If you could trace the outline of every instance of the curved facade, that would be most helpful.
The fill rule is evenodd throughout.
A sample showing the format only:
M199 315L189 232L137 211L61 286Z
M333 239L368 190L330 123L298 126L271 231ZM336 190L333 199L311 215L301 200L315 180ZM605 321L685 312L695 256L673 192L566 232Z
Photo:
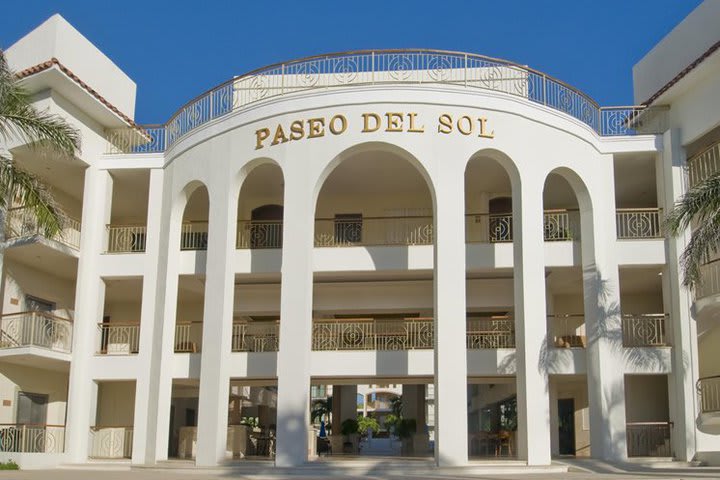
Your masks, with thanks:
M19 324L72 321L72 345L30 344L6 350L5 384L20 362L40 379L47 368L66 372L67 397L43 401L68 412L56 461L85 462L90 457L130 458L133 463L150 464L172 457L194 458L197 465L213 465L231 458L269 456L280 466L300 465L316 455L319 444L310 413L333 385L329 444L335 454L373 451L342 431L343 420L356 418L358 385L402 385L403 417L414 421L413 433L402 441L402 454L433 456L439 466L463 465L475 457L513 457L534 465L549 465L553 455L572 454L616 461L632 456L712 458L720 440L697 419L714 411L712 379L698 402L695 383L715 357L703 357L687 291L680 284L677 257L680 240L663 237L662 214L684 190L681 164L697 140L680 140L666 103L602 109L579 91L526 67L470 54L427 51L368 51L317 57L273 66L233 79L185 105L165 126L139 128L115 111L115 119L76 120L84 130L82 185L59 176L51 182L78 213L77 244L33 237L8 255L4 318ZM47 82L48 102L57 110L113 108L108 98L76 100L49 71L76 71L60 61L27 77ZM14 45L10 59L20 65L33 35ZM49 267L56 270L47 292L38 291L37 280ZM15 158L41 169L21 145L10 148ZM41 28L73 29L56 16ZM32 394L40 387L15 383L15 390ZM15 423L27 413L19 396ZM27 462L51 457L33 450ZM2 327L17 339L23 327Z

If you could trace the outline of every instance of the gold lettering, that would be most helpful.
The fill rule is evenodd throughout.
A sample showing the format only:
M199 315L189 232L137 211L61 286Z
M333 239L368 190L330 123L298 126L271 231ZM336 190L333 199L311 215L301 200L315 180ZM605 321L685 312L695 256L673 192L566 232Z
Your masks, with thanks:
M380 118L378 114L372 113L362 113L363 121L363 128L362 133L368 133L377 131L380 127ZM370 121L371 117L375 122L374 127L370 127Z
M263 128L256 131L256 145L255 150L263 148L263 142L268 138L270 134L270 130L267 128Z
M480 132L478 136L481 137L485 138L489 138L491 139L495 137L494 133L494 129L491 133L487 133L487 118L482 117L478 119L480 124Z
M271 143L273 146L278 144L287 142L288 140L287 136L286 136L282 127L280 124L278 124L273 140Z
M425 129L424 125L420 127L419 128L415 126L416 116L417 118L417 113L409 113L407 114L409 121L409 126L407 131L409 132L416 133L422 133L426 130Z
M308 120L309 133L307 138L314 138L323 137L325 134L324 125L325 127L325 122L324 118L313 118Z
M402 121L403 123L403 114L401 113L390 112L385 114L387 118L388 123L387 125L386 132L402 132L403 130Z
M464 135L468 135L472 133L473 127L473 123L472 119L468 116L462 116L462 117L458 119L457 124L458 131ZM463 128L461 122L464 122L462 121L466 121L467 125L467 129Z
M290 129L291 133L290 136L290 140L299 140L303 138L305 133L304 132L304 124L303 120L296 120L291 123Z
M452 125L452 117L447 114L442 114L439 118L438 133L446 134L450 134L453 128Z
M332 134L337 135L343 133L347 128L347 118L340 114L337 114L330 119L329 125L329 129ZM339 120L341 125L339 129L335 126L335 120Z

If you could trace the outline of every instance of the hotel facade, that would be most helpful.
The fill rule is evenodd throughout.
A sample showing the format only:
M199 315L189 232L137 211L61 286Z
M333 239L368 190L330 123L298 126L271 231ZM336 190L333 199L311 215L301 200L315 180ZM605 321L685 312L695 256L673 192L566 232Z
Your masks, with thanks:
M248 458L269 458L279 466L301 465L318 455L317 425L311 424L311 410L332 385L331 455L372 452L343 422L389 406L358 391L390 385L402 395L403 416L415 427L403 439L402 454L433 457L440 466L464 465L476 459L501 457L546 466L557 455L589 456L610 461L655 457L720 464L720 262L703 265L701 286L691 291L683 286L679 257L690 236L668 237L663 230L663 215L688 188L720 168L720 2L705 1L633 68L636 107L601 107L583 92L529 67L468 53L422 50L361 51L317 56L269 66L234 78L188 102L164 125L142 126L133 123L136 87L132 80L60 16L54 16L6 50L7 57L40 108L62 115L82 133L82 149L72 161L10 140L3 153L47 183L70 218L60 236L46 239L20 204L7 213L0 332L0 461L11 459L27 467L85 463L99 459L148 465L174 458L192 459L199 467Z

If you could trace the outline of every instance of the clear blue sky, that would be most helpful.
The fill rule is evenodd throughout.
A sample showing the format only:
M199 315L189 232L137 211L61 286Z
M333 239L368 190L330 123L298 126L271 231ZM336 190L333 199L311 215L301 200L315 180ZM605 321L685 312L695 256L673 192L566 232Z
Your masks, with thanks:
M502 58L533 67L581 89L605 106L632 104L632 65L692 10L701 0L594 0L416 1L368 0L360 2L313 0L288 1L136 0L27 0L4 3L0 23L0 47L6 48L54 13L60 13L132 78L138 85L136 120L141 123L162 123L182 104L218 83L263 65L321 53L368 48L434 48L469 52Z

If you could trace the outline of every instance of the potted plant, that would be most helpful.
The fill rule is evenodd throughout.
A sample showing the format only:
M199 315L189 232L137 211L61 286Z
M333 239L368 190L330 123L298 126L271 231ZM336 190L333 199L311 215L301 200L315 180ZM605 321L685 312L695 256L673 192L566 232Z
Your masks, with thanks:
M402 455L411 455L414 453L413 442L413 438L417 430L417 424L415 419L407 418L401 418L396 424L396 433L401 440L402 444L401 451Z

